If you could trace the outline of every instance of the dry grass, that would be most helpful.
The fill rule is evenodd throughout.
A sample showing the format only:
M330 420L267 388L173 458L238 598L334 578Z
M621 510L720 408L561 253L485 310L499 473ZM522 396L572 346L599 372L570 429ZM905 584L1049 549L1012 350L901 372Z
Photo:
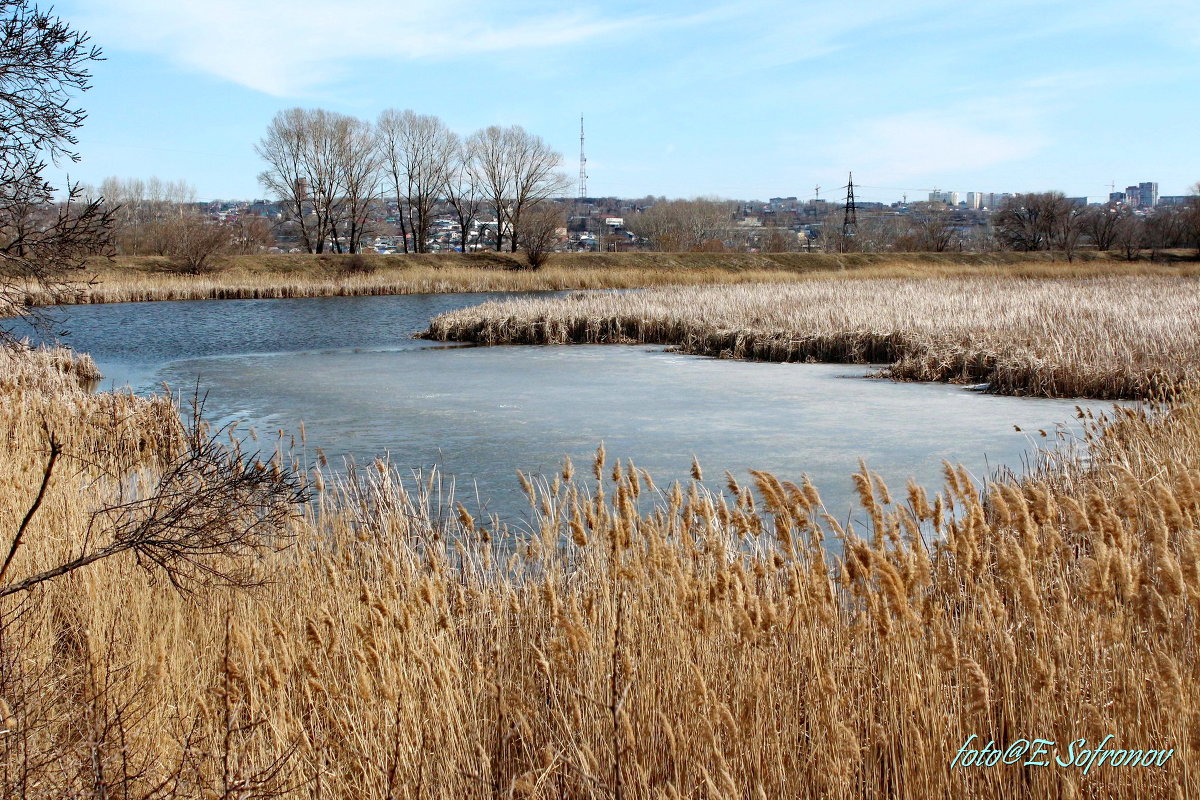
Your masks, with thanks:
M648 253L558 254L539 272L514 268L524 265L520 256L489 253L466 256L455 254L392 256L363 256L361 270L347 269L349 256L283 255L238 256L228 259L219 271L194 276L172 271L164 258L132 257L97 262L80 274L81 291L67 300L85 303L205 299L247 299L455 292L512 291L544 291L633 288L670 285L734 284L776 281L802 281L824 276L879 277L986 275L1029 277L1085 277L1105 275L1175 275L1200 273L1200 264L1127 263L1095 257L1069 264L1042 254L995 253L991 254L768 254ZM32 285L23 288L17 304L43 305L63 299Z
M63 393L73 394L82 387L86 387L100 380L103 376L89 355L75 353L64 348L52 348L22 349L0 345L0 390L8 398L15 397L23 390L35 390L42 394Z
M1121 277L1044 279L981 276L977 277L854 280L815 278L802 283L654 289L641 292L582 294L559 299L520 299L491 302L437 316L426 334L429 338L498 344L653 343L673 345L688 353L776 361L891 363L885 374L895 379L989 383L994 392L1059 397L1146 398L1200 377L1200 281L1195 277L1125 276Z
M262 586L248 591L208 588L184 595L148 578L129 556L111 558L0 602L0 794L7 797L432 798L958 798L1188 797L1200 795L1200 676L1195 619L1200 583L1200 404L1181 396L1169 408L1122 412L1114 422L1092 428L1092 461L979 491L953 469L941 494L892 495L866 468L859 477L866 531L861 538L825 515L814 487L758 476L758 497L739 485L720 497L696 485L659 488L632 465L597 460L590 475L528 483L535 532L515 547L462 513L447 519L430 506L425 487L406 487L382 464L338 483L311 472L320 499L295 520L295 546L252 562ZM0 401L0 528L8 534L29 506L45 462L46 426L65 443L62 464L8 578L16 579L79 549L82 520L154 462L178 417L166 401L84 393L50 374L47 359L3 364ZM1036 767L949 768L970 735L1007 744L1020 738L1097 741L1112 733L1111 747L1175 749L1165 767ZM658 510L639 519L632 500L650 494ZM827 556L825 546L838 540L845 557Z

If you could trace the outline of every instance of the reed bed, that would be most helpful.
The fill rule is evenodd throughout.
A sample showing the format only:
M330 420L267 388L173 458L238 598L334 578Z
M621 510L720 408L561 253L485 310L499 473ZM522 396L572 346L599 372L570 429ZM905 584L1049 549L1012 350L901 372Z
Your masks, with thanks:
M642 292L578 294L556 299L511 299L440 314L424 335L429 338L497 344L664 343L693 354L785 362L889 363L883 374L893 379L988 384L991 391L1008 394L1109 399L1149 398L1200 377L1200 280L1194 277L1123 277L1045 279L1003 277L811 280L802 283L653 289Z
M191 276L150 273L130 273L107 276L67 298L31 286L25 292L22 304L35 306L61 304L66 300L79 304L220 299L264 299L472 292L525 292L623 288L663 285L750 282L779 279L779 272L749 271L744 272L647 270L622 268L580 270L548 267L538 271L457 267L430 269L390 269L368 274L347 276L296 275L267 273L218 273L213 275Z
M0 346L0 392L4 392L7 397L13 397L22 390L36 390L44 394L57 392L71 394L100 380L102 375L90 356L63 348L31 347L24 341L19 347Z
M405 482L382 462L335 480L314 467L305 473L316 499L295 509L284 547L245 557L254 579L240 588L188 584L181 592L126 552L0 600L0 794L6 797L295 798L1182 798L1200 795L1200 679L1195 616L1200 593L1200 407L1192 394L1164 406L1117 410L1110 420L1087 420L1090 457L981 489L949 465L941 492L891 491L865 465L857 477L863 507L851 531L825 514L816 486L758 473L755 487L696 482L657 488L649 474L598 452L592 468L522 481L530 498L530 530L508 531L435 506L433 482ZM35 495L51 434L63 443L62 461L2 586L103 540L104 529L81 539L92 511L144 482L177 445L178 411L168 400L87 393L46 372L54 356L4 362L0 411L0 526L8 538ZM1075 739L1095 744L1111 733L1110 748L1174 750L1163 766L1035 766L951 767L971 735L1005 746L1018 739L1055 739L1060 758ZM639 517L635 502L649 495L657 508Z
M100 260L81 272L71 291L49 290L38 285L13 286L12 306L211 299L257 299L465 292L587 290L813 280L832 276L854 278L970 275L1004 277L1086 277L1112 275L1178 276L1200 274L1200 264L1129 263L1096 258L1069 263L1048 258L1046 254L999 253L995 254L749 254L657 253L555 254L549 265L537 271L526 270L521 256L491 253L467 256L455 255L360 256L360 271L347 271L350 256L284 255L232 257L222 269L201 275L186 275L170 269L167 260L153 257L121 258L113 262Z

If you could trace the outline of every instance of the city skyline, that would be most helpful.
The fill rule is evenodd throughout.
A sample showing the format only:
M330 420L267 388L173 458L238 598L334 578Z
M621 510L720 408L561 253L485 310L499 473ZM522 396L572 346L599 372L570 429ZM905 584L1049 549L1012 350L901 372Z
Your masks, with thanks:
M1181 2L1075 4L1016 2L989 9L932 1L834 11L816 3L657 4L652 14L625 0L597 6L528 1L507 5L508 14L474 2L444 2L435 13L418 4L349 0L333 20L311 0L246 7L223 1L162 6L142 0L73 0L56 6L57 13L89 32L108 58L94 69L94 88L79 100L90 116L79 135L83 160L66 168L72 179L95 184L108 175L189 181L202 199L247 199L265 196L255 177L263 166L252 150L276 111L293 106L319 107L370 119L389 106L438 115L462 135L490 124L522 124L562 152L568 178L577 173L579 113L587 117L589 194L597 196L809 197L819 183L822 198L835 199L852 169L859 199L886 202L931 191L990 192L1060 190L1070 196L1107 197L1110 186L1157 180L1163 195L1183 195L1200 177L1200 159L1190 142L1200 111L1183 102L1199 73L1200 10Z

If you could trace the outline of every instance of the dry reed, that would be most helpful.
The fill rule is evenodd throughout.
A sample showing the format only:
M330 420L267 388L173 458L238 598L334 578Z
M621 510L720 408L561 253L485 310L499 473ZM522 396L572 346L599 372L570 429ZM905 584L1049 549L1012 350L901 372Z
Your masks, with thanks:
M350 256L284 255L239 256L229 259L222 270L193 277L168 268L168 260L154 257L120 258L112 262L100 260L80 273L77 291L51 293L35 285L19 287L20 296L11 299L18 306L69 302L88 303L213 299L252 299L466 292L614 289L674 285L735 284L777 281L803 281L823 277L893 277L971 275L1022 277L1085 277L1111 275L1196 275L1200 265L1183 263L1172 266L1144 262L1128 263L1097 257L1071 263L1056 261L1041 253L937 254L765 254L647 253L555 254L549 265L537 271L525 270L520 256L490 253L465 256L454 254L361 257L364 268L351 272L342 266Z
M1200 377L1200 282L1194 277L1125 277L1055 280L1002 277L883 279L813 279L802 283L653 289L641 292L579 294L557 299L511 299L445 313L433 319L426 337L493 344L652 343L672 345L687 353L763 360L890 364L885 374L892 379L989 383L992 391L1010 394L1111 399L1150 397Z
M1200 594L1200 406L1192 395L1160 408L1124 411L1090 427L1090 459L980 490L949 466L945 489L934 497L913 486L902 501L865 468L858 477L866 531L860 536L825 515L815 487L758 473L756 492L734 484L721 496L694 484L657 488L636 466L597 459L592 470L528 481L533 527L517 544L501 530L434 507L430 483L406 484L382 463L336 480L310 472L320 496L295 519L296 546L253 561L262 585L250 591L210 588L183 595L118 556L0 603L0 793L7 797L436 798L865 798L1188 797L1200 794L1200 661L1196 659L1195 612ZM30 502L45 460L47 424L64 443L64 462L12 568L14 579L74 551L82 519L140 471L153 471L156 442L178 424L177 410L166 400L87 393L45 373L53 356L5 361L0 372L0 529L8 533ZM992 767L950 768L969 736L1005 744L1021 738L1096 742L1111 733L1112 747L1175 749L1162 767ZM640 517L633 501L649 493L657 510ZM840 538L844 556L828 556L825 545Z

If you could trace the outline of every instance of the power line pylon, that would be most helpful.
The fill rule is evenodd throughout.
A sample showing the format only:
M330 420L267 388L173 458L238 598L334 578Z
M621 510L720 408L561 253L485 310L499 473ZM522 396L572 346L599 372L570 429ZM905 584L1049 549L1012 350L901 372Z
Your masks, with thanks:
M843 241L854 237L857 232L857 218L852 171L848 180L842 232Z

